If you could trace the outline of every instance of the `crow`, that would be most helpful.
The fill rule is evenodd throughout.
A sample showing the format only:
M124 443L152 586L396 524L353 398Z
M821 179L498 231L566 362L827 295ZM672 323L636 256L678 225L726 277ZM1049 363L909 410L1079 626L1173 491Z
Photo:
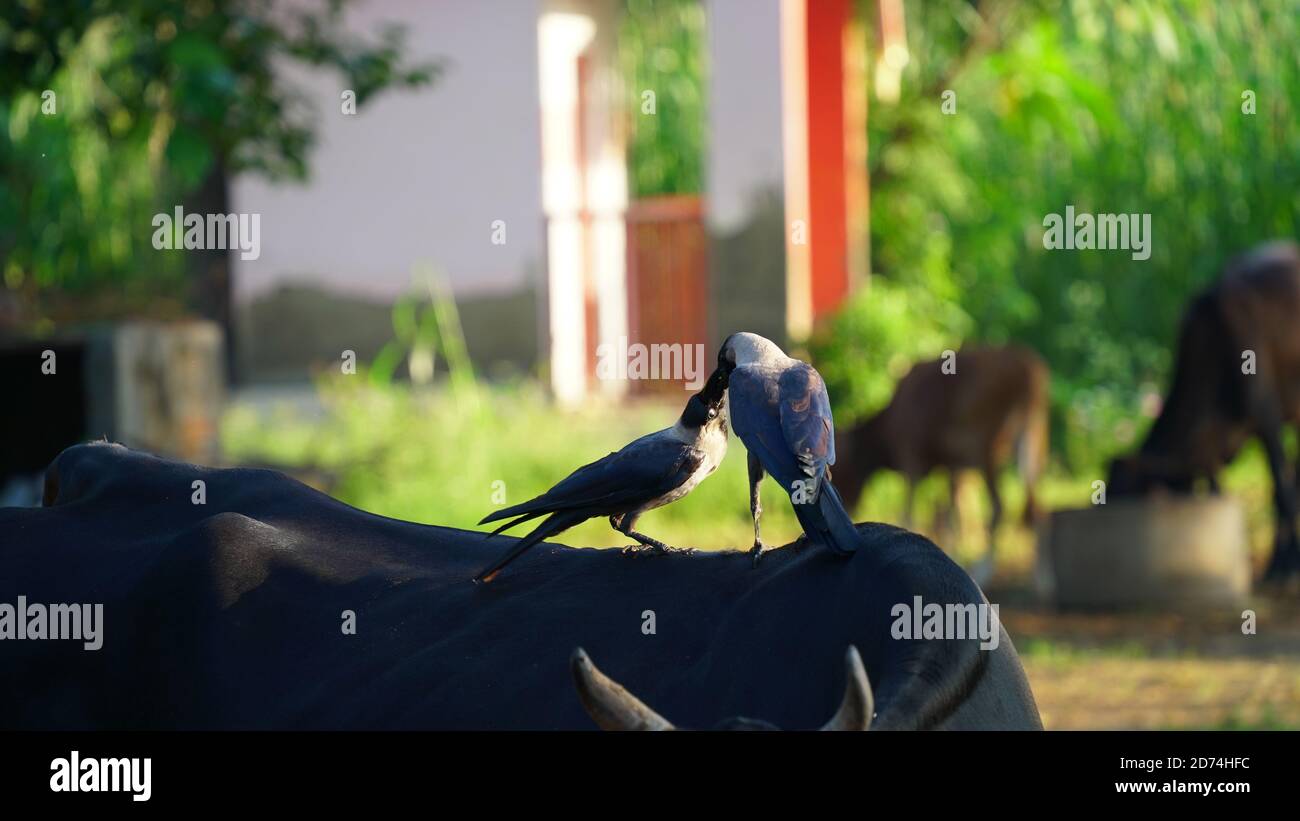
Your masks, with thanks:
M577 470L542 495L523 503L499 510L485 517L479 524L511 519L488 535L496 535L516 525L543 516L548 517L525 537L519 540L488 567L474 577L474 582L489 583L503 568L534 545L593 517L608 516L612 528L636 540L652 552L660 553L677 550L632 529L641 514L684 497L717 468L725 455L728 435L725 408L726 374L716 370L700 392L691 397L675 426L638 438L623 448Z
M761 504L758 486L767 472L789 493L796 516L809 540L844 556L857 550L859 535L830 479L829 467L835 463L834 428L830 405L823 380L812 366L787 356L777 345L760 335L745 332L729 335L718 354L718 366L711 381L721 372L728 378L728 409L731 425L748 450L750 505L754 526L753 558L756 564L765 548L760 537Z

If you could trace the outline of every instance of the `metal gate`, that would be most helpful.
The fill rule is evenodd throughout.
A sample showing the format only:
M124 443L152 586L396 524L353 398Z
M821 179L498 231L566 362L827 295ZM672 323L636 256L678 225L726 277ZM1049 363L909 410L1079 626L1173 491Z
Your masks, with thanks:
M703 345L706 358L710 349L708 239L704 221L704 202L700 196L686 195L649 198L633 201L626 210L629 344L682 346L682 362L694 361L694 345ZM661 378L632 380L630 390L635 395L679 395L688 390L682 373L661 374ZM707 374L710 364L706 359L703 364Z

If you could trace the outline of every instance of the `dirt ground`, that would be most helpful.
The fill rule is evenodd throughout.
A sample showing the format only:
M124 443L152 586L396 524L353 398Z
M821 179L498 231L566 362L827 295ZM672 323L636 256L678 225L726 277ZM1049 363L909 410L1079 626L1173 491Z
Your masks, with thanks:
M1050 729L1300 729L1300 595L1254 596L1246 605L1258 615L1253 636L1244 633L1242 610L1179 613L1085 614L1060 613L1036 603L1026 591L993 589L989 599L1000 602L1000 616L1022 656L1045 726Z

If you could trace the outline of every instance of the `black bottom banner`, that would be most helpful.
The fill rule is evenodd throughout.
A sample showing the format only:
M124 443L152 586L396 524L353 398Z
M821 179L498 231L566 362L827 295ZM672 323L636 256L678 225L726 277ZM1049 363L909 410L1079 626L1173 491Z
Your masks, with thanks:
M830 787L846 795L910 795L927 806L997 796L999 801L1054 800L1060 807L1192 799L1218 808L1257 798L1276 801L1293 792L1296 735L1288 733L1183 732L898 734L894 733L663 733L659 734L535 733L20 733L6 733L0 764L0 796L46 806L114 807L125 811L147 807L256 808L268 803L329 808L380 801L490 800L494 803L524 800L531 806L614 790L639 805L681 801L680 793L703 792L732 804Z

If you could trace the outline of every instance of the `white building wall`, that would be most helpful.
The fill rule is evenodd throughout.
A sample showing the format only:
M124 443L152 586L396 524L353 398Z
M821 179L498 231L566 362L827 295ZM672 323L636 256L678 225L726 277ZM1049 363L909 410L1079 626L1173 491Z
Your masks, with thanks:
M614 379L592 386L588 373L588 360L604 342L614 344L627 333L627 308L624 216L627 204L625 141L622 125L621 87L615 58L620 0L544 0L538 28L539 88L542 127L543 203L548 228L547 267L551 388L560 403L575 404L594 391L616 396L626 389L625 383ZM594 298L597 314L596 339L587 338L586 296ZM587 85L585 96L580 95L579 59L586 61Z
M414 92L384 92L350 118L339 111L343 79L333 74L291 71L289 78L305 92L315 108L319 141L309 158L312 177L305 185L286 185L247 175L233 181L232 202L237 211L261 213L262 251L259 260L235 262L236 298L244 299L289 278L381 298L391 298L409 286L413 266L428 261L446 273L457 293L522 288L529 270L540 270L543 253L539 143L537 29L540 0L437 0L385 0L357 5L349 18L348 29L367 34L384 22L402 22L408 29L408 52L414 57L444 58L448 66L436 84ZM492 245L492 222L506 222L506 244Z
M755 191L781 188L783 179L781 69L781 0L704 0L707 13L709 130L706 163L707 206L710 229L727 233L744 224L749 218Z

